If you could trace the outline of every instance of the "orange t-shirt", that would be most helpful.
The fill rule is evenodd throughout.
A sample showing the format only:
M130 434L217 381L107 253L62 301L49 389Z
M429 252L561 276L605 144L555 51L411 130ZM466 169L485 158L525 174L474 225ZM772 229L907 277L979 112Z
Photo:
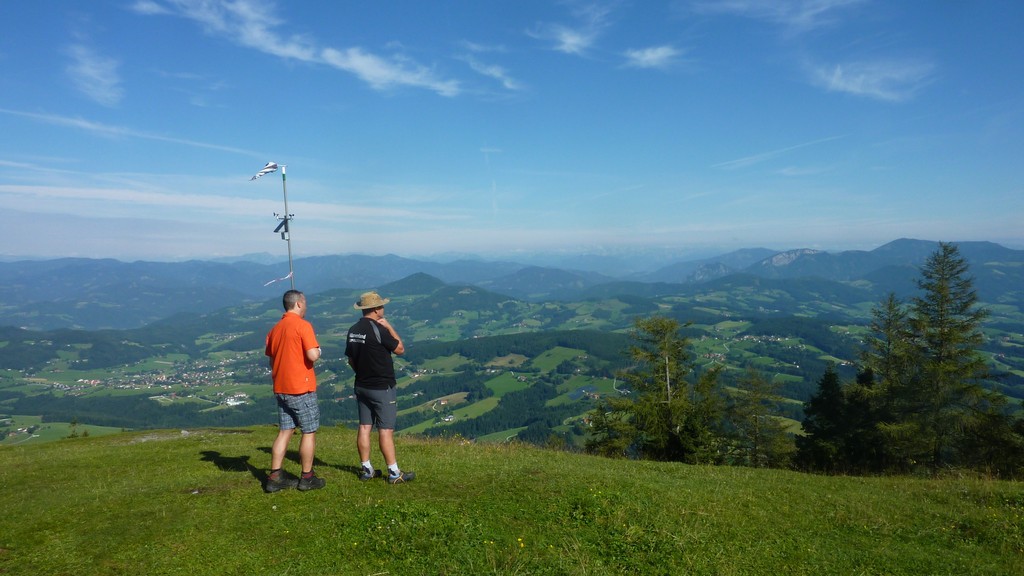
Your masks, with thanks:
M306 350L319 347L312 325L297 314L286 312L267 335L265 354L271 358L274 393L291 394L301 394L316 391L316 380L313 364L306 356Z

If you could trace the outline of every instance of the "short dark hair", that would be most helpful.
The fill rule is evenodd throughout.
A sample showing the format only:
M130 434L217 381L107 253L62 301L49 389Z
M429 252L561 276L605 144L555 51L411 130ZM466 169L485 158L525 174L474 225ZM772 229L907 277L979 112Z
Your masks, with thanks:
M283 306L286 312L295 308L298 302L304 298L304 295L302 291L292 289L285 292L282 299Z

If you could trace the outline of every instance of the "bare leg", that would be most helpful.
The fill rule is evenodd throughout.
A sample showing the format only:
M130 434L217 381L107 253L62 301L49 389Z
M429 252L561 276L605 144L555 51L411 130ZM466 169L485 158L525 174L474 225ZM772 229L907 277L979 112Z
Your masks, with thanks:
M295 429L291 429L281 429L272 446L271 457L271 470L282 469L287 448Z
M316 441L315 433L303 434L301 435L299 451L301 467L303 473L307 473L313 470L313 465Z
M371 436L372 424L370 425L359 425L357 433L357 437L356 441L358 453L361 462L365 462L370 460L371 444Z
M380 449L387 466L391 466L397 462L394 441L394 429L379 429L379 439Z

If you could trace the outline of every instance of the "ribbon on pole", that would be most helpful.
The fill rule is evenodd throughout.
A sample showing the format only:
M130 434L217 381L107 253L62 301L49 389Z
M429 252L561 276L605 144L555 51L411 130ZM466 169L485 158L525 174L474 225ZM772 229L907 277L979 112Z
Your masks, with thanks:
M268 281L263 286L265 287L277 282L287 280L293 277L293 273L289 272L286 276Z
M250 181L256 180L266 174L275 172L278 168L278 164L273 162L268 162L265 167L258 172L250 178Z

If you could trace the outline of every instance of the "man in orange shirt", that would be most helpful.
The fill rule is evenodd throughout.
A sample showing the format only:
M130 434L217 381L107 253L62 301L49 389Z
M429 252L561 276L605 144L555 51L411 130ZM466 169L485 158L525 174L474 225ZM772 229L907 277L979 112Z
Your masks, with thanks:
M313 365L321 356L321 350L311 324L304 319L307 309L307 299L301 291L289 290L283 294L284 315L267 335L265 353L269 357L279 418L279 433L272 446L270 473L264 485L265 492L275 492L284 488L296 487L302 491L322 488L326 481L316 476L313 470L315 447L315 434L319 426L320 415L316 390L316 379ZM301 431L299 452L302 475L296 479L282 470L287 448L297 426Z

